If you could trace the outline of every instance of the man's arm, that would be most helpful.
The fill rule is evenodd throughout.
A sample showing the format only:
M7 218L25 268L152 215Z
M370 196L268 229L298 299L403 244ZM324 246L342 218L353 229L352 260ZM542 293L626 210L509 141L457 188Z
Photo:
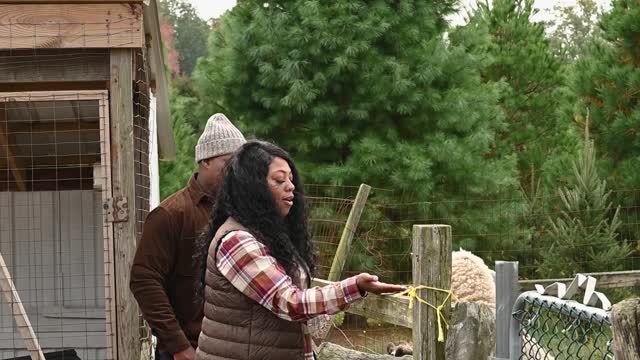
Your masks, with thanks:
M157 208L148 214L143 229L142 237L137 249L131 271L130 287L140 307L144 317L154 331L159 340L172 355L191 347L190 343L181 328L165 290L165 284L169 273L174 267L177 244L180 233L173 224L174 222L166 209Z

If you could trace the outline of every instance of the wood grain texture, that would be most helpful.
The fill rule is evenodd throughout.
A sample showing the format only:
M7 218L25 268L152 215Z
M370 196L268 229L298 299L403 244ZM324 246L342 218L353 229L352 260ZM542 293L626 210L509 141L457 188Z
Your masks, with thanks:
M125 48L142 47L144 38L142 8L140 4L115 3L111 4L4 4L0 13L0 49L74 48Z
M450 289L451 285L452 258L451 249L452 234L450 225L413 225L412 253L412 261L413 287L423 285L443 289ZM413 332L414 358L418 360L445 360L445 342L438 342L438 316L436 311L428 305L416 302L413 307ZM440 305L446 297L445 293L426 290L421 290L418 295L427 302L435 306ZM442 311L446 320L450 318L451 306L445 306ZM445 335L446 342L446 330L442 324Z
M128 199L130 217L128 222L113 223L114 235L115 284L117 347L117 359L139 359L141 346L139 329L138 306L129 288L130 272L136 248L135 197L134 149L133 138L133 65L132 51L128 49L112 49L111 56L111 89L110 93L111 145L112 191L113 197L122 197Z
M617 360L640 360L640 298L626 300L614 305L612 309L612 322L613 342L612 349Z
M15 50L12 54L0 55L0 83L22 83L45 82L109 81L109 54L104 50L72 49L49 49L41 50L36 54L29 50ZM14 54L20 51L24 54Z

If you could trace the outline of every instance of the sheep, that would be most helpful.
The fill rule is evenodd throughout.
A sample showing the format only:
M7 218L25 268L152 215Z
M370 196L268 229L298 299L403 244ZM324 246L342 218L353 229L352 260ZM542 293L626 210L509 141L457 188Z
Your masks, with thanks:
M451 289L460 302L473 302L487 305L495 315L496 307L496 303L495 272L489 269L482 259L470 252L462 250L452 252L452 270ZM541 346L529 334L525 333L522 335L524 343L522 360L546 359L551 360L555 358L550 354ZM533 357L529 354L535 354Z
M468 251L462 250L452 252L452 261L451 290L460 302L470 302L483 304L488 306L494 314L496 309L495 286L495 281L490 270L481 258Z

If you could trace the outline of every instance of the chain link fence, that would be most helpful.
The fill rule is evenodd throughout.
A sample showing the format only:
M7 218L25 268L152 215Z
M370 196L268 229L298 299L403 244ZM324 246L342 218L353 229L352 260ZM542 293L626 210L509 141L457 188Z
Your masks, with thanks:
M512 326L518 326L517 339L511 339L511 344L516 350L511 353L511 359L546 359L615 359L611 347L612 341L611 324L608 312L598 308L587 306L572 300L564 300L551 296L541 295L534 291L524 292L519 296L514 307Z

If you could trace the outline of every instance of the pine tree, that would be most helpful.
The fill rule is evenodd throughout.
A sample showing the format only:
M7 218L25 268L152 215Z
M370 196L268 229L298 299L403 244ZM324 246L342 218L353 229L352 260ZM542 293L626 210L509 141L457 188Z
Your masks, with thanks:
M169 161L164 161L160 162L160 198L164 199L175 192L186 186L191 175L197 168L195 161L195 147L198 137L194 132L188 121L192 113L191 109L195 108L197 103L196 99L176 95L174 90L171 95L171 107L173 127L173 132L176 144L176 159Z
M601 180L597 172L596 161L596 154L593 141L586 135L581 156L573 165L574 180L571 186L559 190L558 194L562 203L562 209L558 217L549 219L550 228L551 244L543 256L543 261L539 269L542 276L555 278L560 277L571 277L576 273L583 272L612 271L621 270L624 266L624 259L631 254L629 245L623 241L619 241L618 231L621 224L619 217L619 207L615 208L611 217L612 205L610 199L611 191L607 189L607 180Z
M245 133L276 142L291 152L300 164L307 182L356 185L362 182L412 195L412 201L435 199L437 203L429 209L429 216L447 219L462 215L484 217L483 221L454 223L459 234L497 233L499 227L509 226L508 221L486 218L490 202L462 209L460 201L466 198L488 198L501 189L516 186L513 161L509 158L491 157L496 130L504 128L503 114L496 104L499 86L482 81L479 70L484 64L480 59L467 53L465 48L448 42L444 35L448 28L445 17L456 10L456 0L430 2L414 0L388 1L344 0L329 1L311 0L269 1L242 1L221 20L210 40L208 57L200 63L195 73L203 101L212 111L224 111L242 127ZM470 250L500 245L487 243L477 237L459 238Z
M585 111L590 113L591 132L594 140L601 152L603 167L608 171L610 183L614 184L616 190L626 190L637 189L640 182L640 109L640 43L640 2L628 0L615 0L612 5L612 10L601 17L600 30L601 38L595 39L584 57L577 62L573 90L580 101L575 104L575 118L578 123L584 123ZM637 218L640 204L637 196L629 196L629 192L620 191L616 200L623 206L624 218ZM636 239L640 238L637 226L632 226L624 229L628 236Z
M535 12L532 0L495 0L490 3L486 1L479 1L474 11L470 13L467 24L454 30L450 36L452 43L463 45L475 56L483 59L487 65L481 69L482 80L499 86L499 105L505 114L506 126L498 131L496 137L496 146L491 155L497 157L514 157L517 162L519 188L504 195L510 199L506 204L509 215L503 221L511 221L511 227L505 227L506 232L501 234L500 248L504 251L497 260L513 259L521 262L524 276L531 276L539 258L539 251L535 251L537 244L544 238L547 231L545 222L539 215L548 212L552 205L550 199L554 188L563 181L564 169L578 148L579 139L569 121L558 111L566 98L561 63L554 54L545 35L544 24L531 22Z
M466 27L489 34L488 44L479 48L477 40L473 43L475 52L486 53L491 64L482 71L483 80L490 82L500 82L504 83L500 96L500 105L504 110L507 126L499 135L497 143L496 154L513 154L517 157L520 182L524 188L530 188L532 177L537 177L543 179L543 186L556 186L555 182L573 153L577 151L579 139L569 121L558 110L565 99L561 62L554 54L545 33L545 24L532 22L532 18L536 13L532 0L494 0L490 6L488 2L479 2Z

